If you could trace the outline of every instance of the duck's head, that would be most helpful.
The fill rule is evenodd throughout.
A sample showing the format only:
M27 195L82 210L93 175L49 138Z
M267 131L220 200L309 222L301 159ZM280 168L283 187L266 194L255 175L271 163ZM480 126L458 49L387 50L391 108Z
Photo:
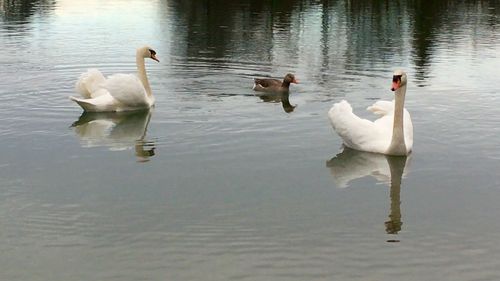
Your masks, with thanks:
M406 73L402 70L396 70L393 74L392 84L391 91L395 91L401 87L407 84L407 77Z
M158 62L159 62L159 60L156 56L156 51L154 51L151 47L147 46L145 46L138 49L137 52L139 54L144 58L149 58L154 60Z
M298 84L299 83L296 79L294 75L290 73L288 73L284 78L284 82L289 83L287 84L292 83Z

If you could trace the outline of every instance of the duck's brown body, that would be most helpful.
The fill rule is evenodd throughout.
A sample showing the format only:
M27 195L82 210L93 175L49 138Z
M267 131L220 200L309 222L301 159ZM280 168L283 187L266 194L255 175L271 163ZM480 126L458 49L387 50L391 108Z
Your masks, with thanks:
M272 79L268 78L264 79L254 79L254 85L253 89L256 91L269 92L288 92L289 90L290 83L295 83L297 84L298 82L293 74L287 74L283 80L284 81L281 81L277 79Z

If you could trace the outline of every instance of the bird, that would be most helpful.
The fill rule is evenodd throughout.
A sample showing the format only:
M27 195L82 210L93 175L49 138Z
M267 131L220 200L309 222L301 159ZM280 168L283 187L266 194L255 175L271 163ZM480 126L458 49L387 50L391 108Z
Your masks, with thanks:
M145 58L149 58L159 62L159 60L156 56L156 52L150 46L145 46L137 49L136 54L137 75L131 74L115 74L105 78L99 70L95 69L90 69L81 75L75 85L76 92L80 94L81 98L71 96L70 99L74 101L79 105L87 112L117 112L128 111L151 108L155 102L147 76L145 66Z
M395 92L395 98L392 102L388 101L378 101L366 109L381 117L374 121L363 119L354 114L351 106L347 101L343 100L333 105L328 113L329 120L333 128L342 139L345 146L357 150L396 156L405 156L411 153L413 145L413 127L410 114L404 107L405 96L407 85L407 74L401 70L396 70L393 75L391 90Z
M260 79L256 78L254 79L254 83L253 90L263 92L288 92L289 90L290 83L294 83L296 84L300 83L296 79L294 75L290 73L289 73L284 76L283 82L277 79L272 79L268 78Z

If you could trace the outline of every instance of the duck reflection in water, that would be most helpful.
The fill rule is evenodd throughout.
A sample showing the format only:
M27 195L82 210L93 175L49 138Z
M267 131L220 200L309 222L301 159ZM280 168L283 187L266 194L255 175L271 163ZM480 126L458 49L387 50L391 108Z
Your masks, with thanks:
M285 91L283 92L259 92L256 94L262 101L267 102L274 103L281 102L283 109L286 113L290 113L293 112L296 106L290 104L289 97L289 91Z
M397 234L401 229L403 223L401 219L400 198L401 184L402 178L406 176L405 171L405 167L409 162L411 156L391 156L359 151L344 147L343 151L330 160L325 164L330 168L331 172L338 187L343 188L348 187L351 181L360 178L368 176L374 176L378 181L390 186L390 207L389 220L385 222L385 226L387 234ZM388 242L399 242L399 240L388 240Z
M129 150L134 146L136 158L138 162L148 162L149 158L155 155L155 146L153 142L145 140L148 125L152 114L152 110L146 110L135 112L114 112L100 113L84 112L71 126L79 138L83 147L98 147L102 146L107 147L113 151Z

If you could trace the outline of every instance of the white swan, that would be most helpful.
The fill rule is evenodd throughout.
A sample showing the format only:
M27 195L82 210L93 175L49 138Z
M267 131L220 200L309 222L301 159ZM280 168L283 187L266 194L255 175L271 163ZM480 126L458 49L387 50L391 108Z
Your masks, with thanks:
M147 46L137 49L136 54L137 76L132 74L116 74L109 76L107 80L98 69L90 69L81 75L75 86L76 90L83 98L70 97L70 99L79 104L85 111L94 112L128 111L149 108L154 105L155 99L152 93L146 73L144 59L149 58L159 62L156 56L156 52Z
M404 103L407 83L407 74L403 71L399 70L394 72L392 87L391 91L395 91L395 101L391 102L385 101L378 101L366 109L382 117L373 122L359 117L352 112L352 108L348 102L344 100L333 105L328 114L332 126L342 139L346 146L357 150L384 154L389 155L407 155L412 151L413 141L413 128L410 115L404 107Z

